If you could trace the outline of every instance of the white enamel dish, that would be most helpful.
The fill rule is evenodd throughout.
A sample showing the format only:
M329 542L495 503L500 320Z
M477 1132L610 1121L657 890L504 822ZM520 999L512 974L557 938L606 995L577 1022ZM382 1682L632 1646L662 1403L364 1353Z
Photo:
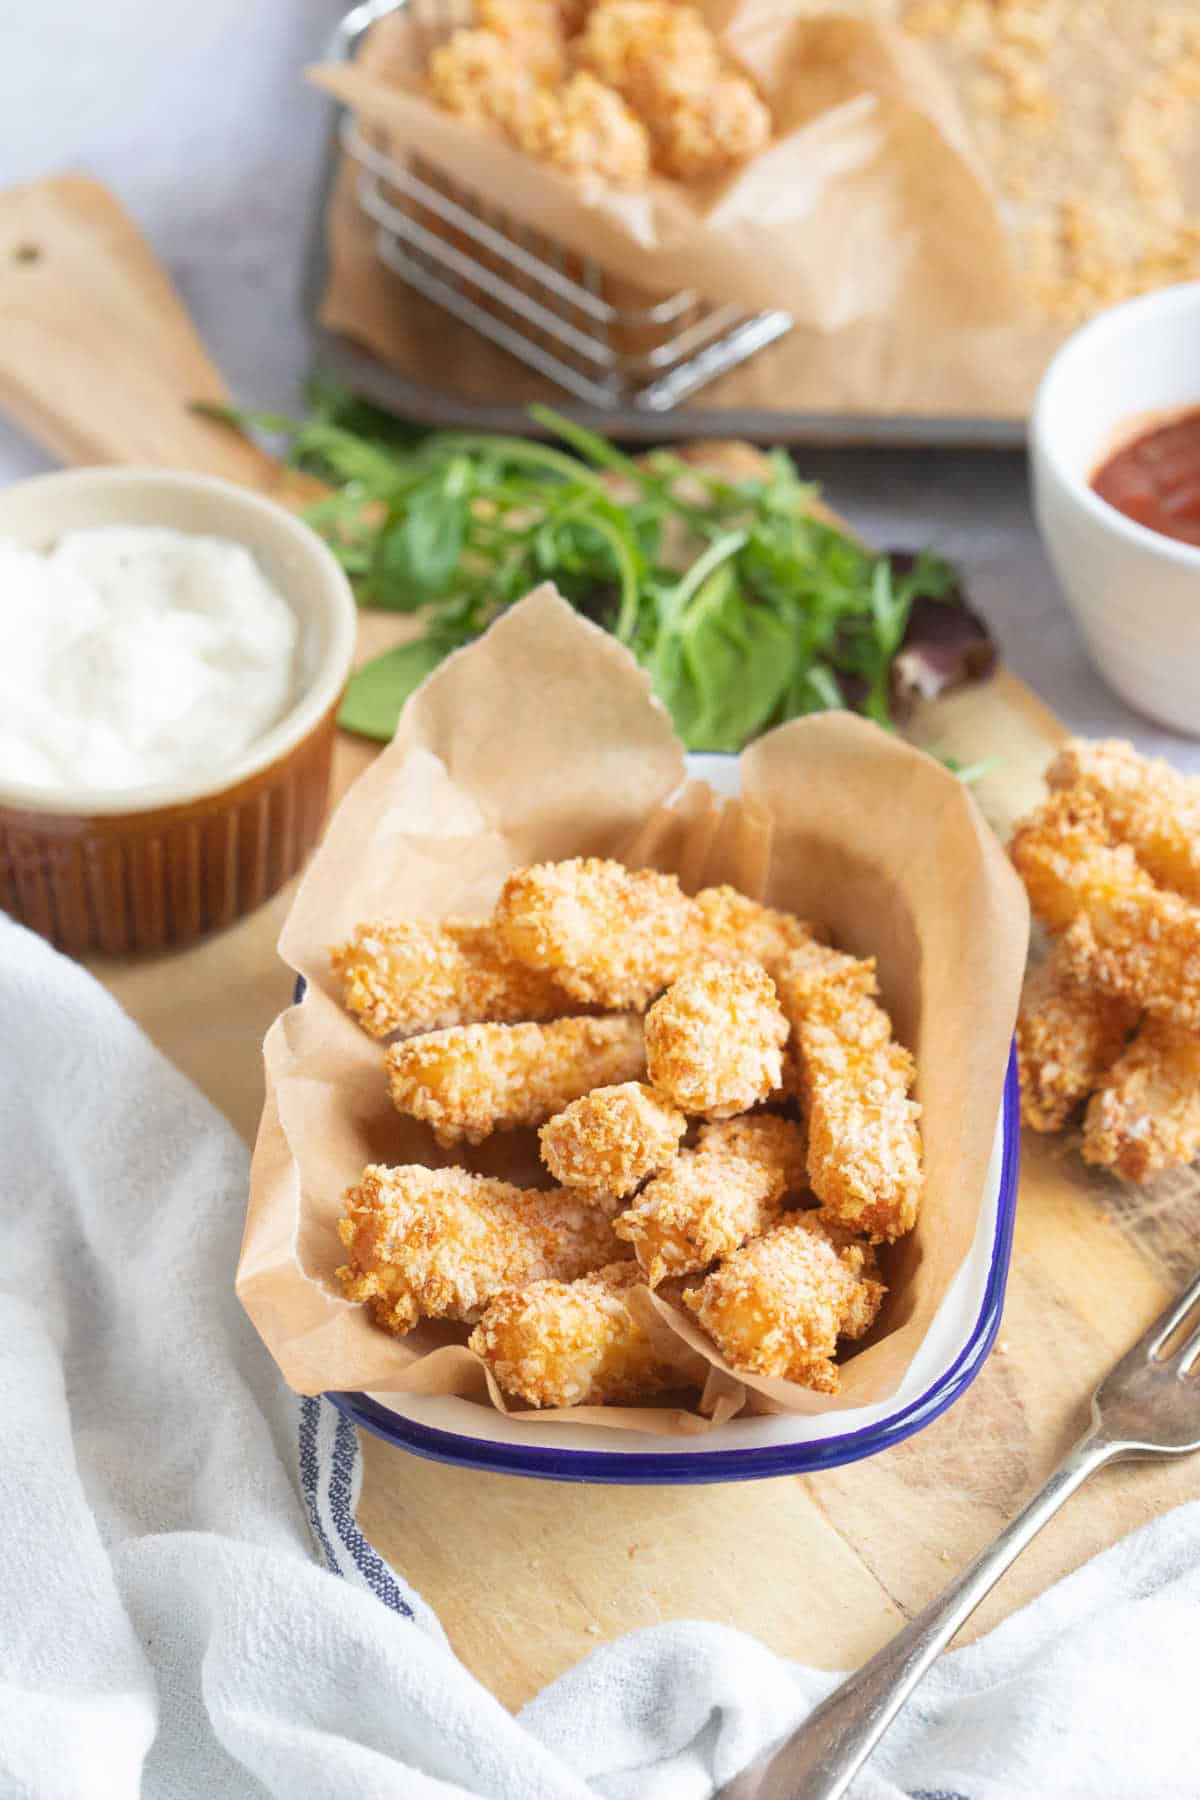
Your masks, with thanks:
M737 1418L696 1438L684 1439L615 1431L598 1426L540 1423L528 1414L512 1417L457 1397L333 1392L328 1396L351 1420L395 1444L432 1459L468 1467L553 1480L641 1484L689 1484L759 1478L814 1471L875 1454L926 1426L962 1395L983 1366L998 1330L1006 1287L1016 1205L1019 1144L1019 1100L1015 1061L1011 1058L1000 1102L997 1129L972 1246L902 1384L886 1402L814 1415ZM734 758L690 756L690 772L725 794L736 791L737 765Z

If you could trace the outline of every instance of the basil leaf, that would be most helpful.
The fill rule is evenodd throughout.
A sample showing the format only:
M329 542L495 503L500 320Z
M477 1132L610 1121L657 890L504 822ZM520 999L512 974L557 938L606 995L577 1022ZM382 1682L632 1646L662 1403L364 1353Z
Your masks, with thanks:
M380 741L391 741L406 700L442 660L452 645L431 634L396 647L373 659L351 674L338 715L338 724L345 730Z

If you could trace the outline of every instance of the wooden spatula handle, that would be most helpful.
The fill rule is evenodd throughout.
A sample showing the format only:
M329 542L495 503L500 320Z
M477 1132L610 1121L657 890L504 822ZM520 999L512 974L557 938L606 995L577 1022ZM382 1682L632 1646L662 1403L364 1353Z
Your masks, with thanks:
M68 463L122 462L173 467L220 475L288 501L306 497L306 482L225 427L197 417L189 408L194 400L228 400L226 388L168 276L119 203L98 182L71 175L0 193L0 410Z

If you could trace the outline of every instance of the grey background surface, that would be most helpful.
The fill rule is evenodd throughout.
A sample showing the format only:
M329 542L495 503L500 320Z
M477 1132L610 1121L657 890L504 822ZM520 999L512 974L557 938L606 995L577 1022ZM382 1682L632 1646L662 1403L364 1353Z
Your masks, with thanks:
M56 0L31 8L0 0L0 180L6 185L72 169L86 170L115 189L174 276L207 342L237 394L246 404L289 408L297 405L313 349L300 298L301 272L323 148L325 104L301 79L304 63L317 58L343 7L335 0ZM872 541L890 547L930 544L963 565L973 598L990 620L1006 659L1077 732L1124 735L1200 774L1200 744L1159 730L1127 709L1092 670L1038 543L1030 512L1023 457L996 453L805 451L797 458L837 508ZM46 456L0 420L0 481L50 466Z

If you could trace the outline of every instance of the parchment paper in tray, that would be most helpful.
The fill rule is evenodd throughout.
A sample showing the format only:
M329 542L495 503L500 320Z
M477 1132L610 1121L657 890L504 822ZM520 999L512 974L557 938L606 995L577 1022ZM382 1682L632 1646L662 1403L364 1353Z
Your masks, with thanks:
M417 22L401 13L374 26L356 63L313 70L314 79L337 95L395 151L409 150L487 202L650 293L693 287L709 301L787 310L801 326L832 334L863 320L903 314L918 329L940 330L1005 322L1017 305L1007 239L992 190L973 152L951 93L926 55L895 29L849 18L799 19L787 0L704 0L702 7L730 52L755 76L774 117L775 137L766 150L723 181L686 185L656 177L642 192L619 192L596 181L586 188L525 156L496 133L469 125L437 108L420 90L426 47ZM344 293L324 308L348 330Z
M455 1327L427 1324L400 1340L375 1327L364 1309L341 1300L334 1272L343 1257L335 1232L343 1193L368 1162L458 1162L517 1181L537 1178L535 1134L501 1134L465 1156L437 1151L428 1130L391 1109L378 1046L338 1006L326 952L363 920L487 912L509 870L537 859L623 853L677 870L688 887L725 880L821 923L850 951L877 955L882 989L899 1035L917 1054L927 1179L918 1229L883 1259L891 1291L873 1341L844 1364L841 1395L832 1400L782 1382L757 1384L756 1404L809 1412L885 1399L901 1379L971 1242L994 1133L1024 961L1028 919L1023 890L964 787L938 763L860 719L836 713L790 723L743 754L744 801L720 805L703 789L670 806L684 777L683 753L642 672L624 650L544 586L498 620L482 639L448 659L407 704L395 738L342 802L302 884L281 937L281 954L310 983L306 999L279 1018L265 1044L268 1098L256 1151L237 1291L288 1382L300 1392L347 1389L452 1392L504 1404ZM698 1378L711 1368L704 1410L696 1403L536 1414L667 1433L704 1431L746 1402L745 1388L660 1300L662 1328L684 1331L696 1348Z

